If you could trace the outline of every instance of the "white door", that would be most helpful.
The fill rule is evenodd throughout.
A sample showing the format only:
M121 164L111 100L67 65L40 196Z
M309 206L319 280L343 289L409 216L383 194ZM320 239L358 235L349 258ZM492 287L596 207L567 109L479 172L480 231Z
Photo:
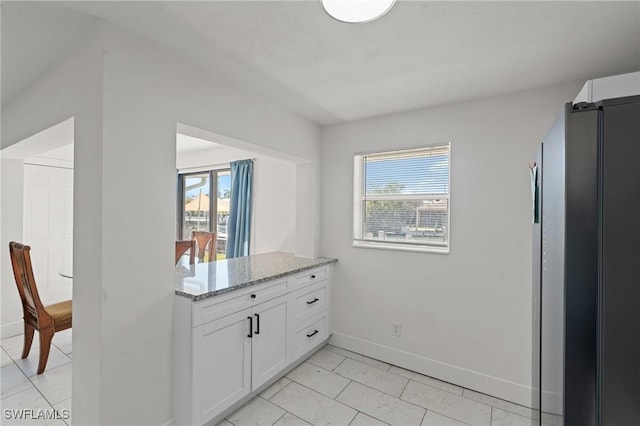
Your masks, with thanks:
M274 376L289 364L289 355L288 310L288 297L285 295L260 304L253 308L253 323L254 331L252 341L252 390L256 389Z
M31 254L34 274L42 301L45 305L72 298L72 284L69 280L60 276L59 272L63 270L70 270L72 263L73 215L73 170L65 168L24 164L24 220L23 224L24 238L23 243L31 246Z
M203 424L246 395L251 392L251 340L249 336L251 313L251 308L239 312L197 327L194 331L194 359L195 398L200 398L201 407L199 411L202 416L199 424Z

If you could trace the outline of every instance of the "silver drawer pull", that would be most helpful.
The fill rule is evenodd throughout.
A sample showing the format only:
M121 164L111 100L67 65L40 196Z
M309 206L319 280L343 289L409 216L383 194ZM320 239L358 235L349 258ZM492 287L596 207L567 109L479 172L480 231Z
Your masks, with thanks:
M309 338L311 338L312 337L318 333L319 333L319 329L318 331L317 329L312 332L313 333L307 334L308 339Z
M320 300L318 298L314 298L312 301L309 301L305 302L309 305L310 305L317 302L318 301Z

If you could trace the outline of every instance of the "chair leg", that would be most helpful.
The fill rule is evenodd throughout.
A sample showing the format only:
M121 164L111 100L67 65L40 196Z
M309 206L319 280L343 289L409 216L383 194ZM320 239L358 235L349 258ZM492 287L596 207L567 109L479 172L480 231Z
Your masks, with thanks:
M40 342L40 354L39 363L38 367L37 374L41 374L44 372L48 359L51 344L54 333L53 327L39 330Z
M32 343L33 339L34 331L34 327L30 325L25 321L24 324L24 339L23 350L21 358L24 359L28 357Z

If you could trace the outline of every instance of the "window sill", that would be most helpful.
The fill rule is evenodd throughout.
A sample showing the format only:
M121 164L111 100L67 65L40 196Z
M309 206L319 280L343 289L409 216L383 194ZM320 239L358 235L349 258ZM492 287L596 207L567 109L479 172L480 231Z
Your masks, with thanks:
M353 241L353 247L358 248L362 248L377 249L398 251L419 252L426 253L445 254L449 254L450 251L449 247L425 246L420 246L412 244L407 244L397 243L399 244L381 242L367 241Z

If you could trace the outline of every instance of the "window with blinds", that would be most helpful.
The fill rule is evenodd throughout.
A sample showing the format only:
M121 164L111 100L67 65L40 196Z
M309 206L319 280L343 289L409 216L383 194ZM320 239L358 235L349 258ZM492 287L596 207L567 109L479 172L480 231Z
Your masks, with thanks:
M354 246L418 251L449 252L449 203L450 143L419 148L361 154L356 154L354 158L354 229L353 242Z

